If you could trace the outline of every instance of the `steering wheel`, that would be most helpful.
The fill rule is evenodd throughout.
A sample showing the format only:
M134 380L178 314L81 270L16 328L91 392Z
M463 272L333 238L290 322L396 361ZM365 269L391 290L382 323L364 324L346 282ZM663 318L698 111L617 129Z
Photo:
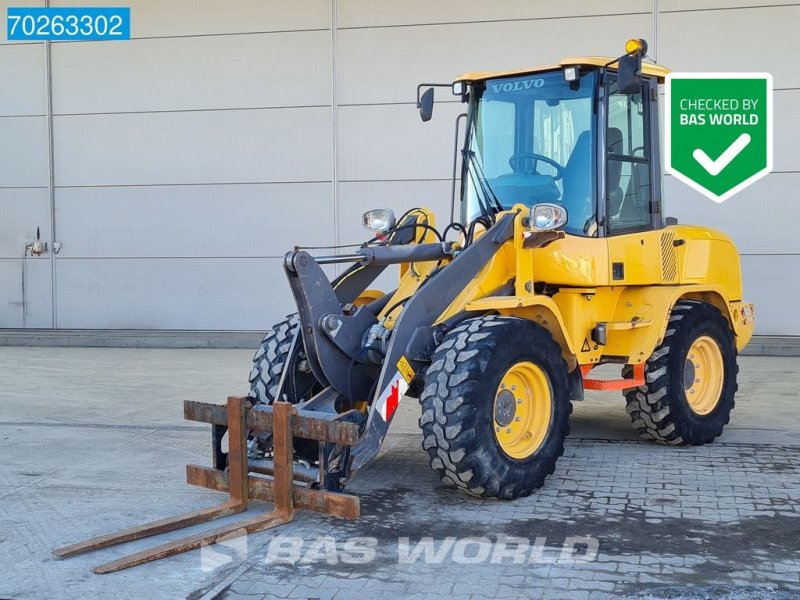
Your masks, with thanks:
M554 181L558 181L563 177L564 171L564 167L553 159L543 155L535 153L514 153L509 160L509 166L515 172L521 172L527 174L539 174L536 168L538 162L543 162L551 166L556 170L556 175L552 177ZM533 161L530 165L530 169L525 168L527 161Z

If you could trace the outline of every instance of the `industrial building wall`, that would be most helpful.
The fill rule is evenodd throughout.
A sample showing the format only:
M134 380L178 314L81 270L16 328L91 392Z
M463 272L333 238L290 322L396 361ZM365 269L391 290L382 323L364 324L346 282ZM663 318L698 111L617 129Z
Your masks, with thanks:
M280 256L294 244L318 245L361 241L359 214L369 207L426 205L448 214L454 119L464 107L442 93L432 122L420 124L414 105L415 86L422 81L448 81L464 70L502 69L552 62L566 55L595 54L618 55L628 37L645 37L658 61L676 70L770 71L775 81L775 172L719 207L672 178L665 180L667 215L720 228L732 234L742 253L747 298L758 302L758 334L800 335L800 314L786 310L800 291L800 244L792 226L799 218L800 156L792 147L800 132L800 71L796 70L793 34L800 17L796 4L667 0L556 1L400 0L188 0L112 2L101 0L96 5L131 5L131 42L10 43L0 38L0 327L262 330L292 308ZM23 258L24 246L39 228L43 240L62 243L61 253ZM52 0L52 6L76 3Z

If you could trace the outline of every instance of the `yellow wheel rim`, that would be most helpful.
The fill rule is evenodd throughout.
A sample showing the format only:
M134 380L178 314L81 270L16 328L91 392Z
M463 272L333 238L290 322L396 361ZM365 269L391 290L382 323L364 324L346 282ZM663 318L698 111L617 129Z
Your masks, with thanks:
M690 348L684 365L684 386L686 398L692 411L699 415L707 415L715 409L720 399L723 385L724 369L722 355L718 344L710 336L700 336Z
M552 416L552 394L548 378L544 371L532 362L522 361L512 365L504 375L496 392L493 405L493 425L496 439L504 452L513 459L524 459L534 454L543 443L549 429Z

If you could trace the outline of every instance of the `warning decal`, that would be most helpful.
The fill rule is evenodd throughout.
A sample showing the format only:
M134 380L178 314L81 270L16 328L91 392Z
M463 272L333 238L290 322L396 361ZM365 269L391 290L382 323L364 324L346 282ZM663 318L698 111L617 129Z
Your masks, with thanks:
M405 356L401 356L397 363L397 367L400 372L403 376L406 381L409 385L415 376L415 372L408 361Z
M378 412L384 421L389 422L399 405L400 398L404 395L408 388L408 383L401 372L397 371L390 381L388 386L384 389L377 401L377 408Z

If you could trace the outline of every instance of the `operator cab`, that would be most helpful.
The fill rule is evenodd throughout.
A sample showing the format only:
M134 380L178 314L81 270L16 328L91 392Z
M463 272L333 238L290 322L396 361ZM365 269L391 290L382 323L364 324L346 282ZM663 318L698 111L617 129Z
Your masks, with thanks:
M662 228L658 130L657 87L669 71L661 66L641 63L632 87L629 74L617 72L618 59L595 57L564 59L559 65L514 72L465 74L456 80L465 84L463 99L469 103L461 176L461 223L468 223L488 212L508 209L519 202L528 205L551 203L565 207L569 219L564 229L569 234L590 237Z

